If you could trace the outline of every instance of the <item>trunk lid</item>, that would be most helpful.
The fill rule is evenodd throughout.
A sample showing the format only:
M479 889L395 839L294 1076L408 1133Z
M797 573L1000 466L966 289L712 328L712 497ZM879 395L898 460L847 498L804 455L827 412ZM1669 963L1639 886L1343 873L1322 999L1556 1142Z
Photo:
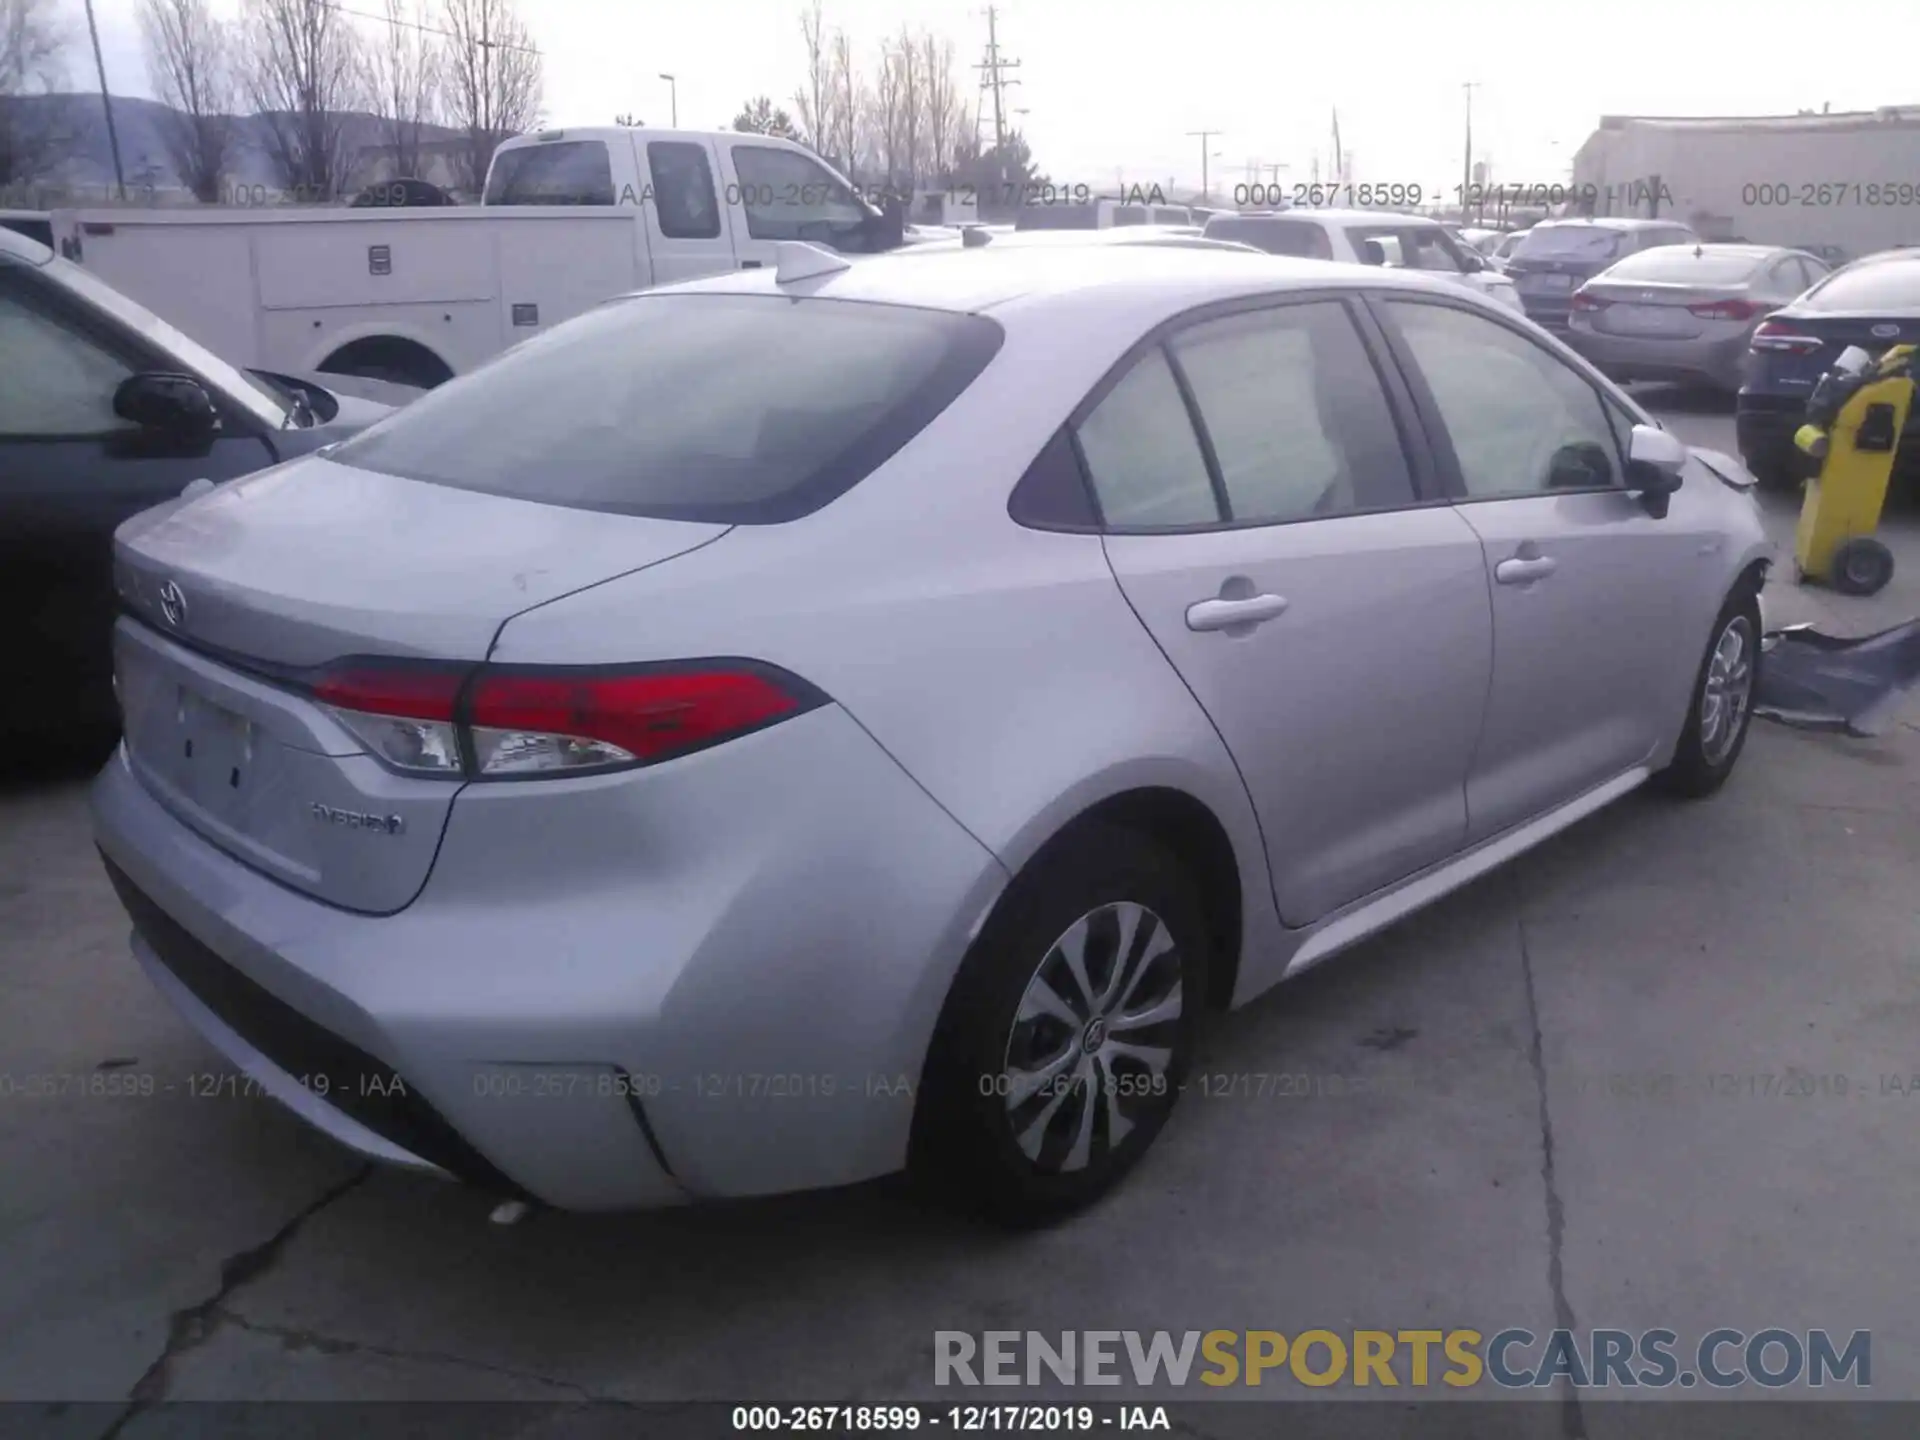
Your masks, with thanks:
M388 914L405 906L425 883L459 780L401 776L387 768L298 685L299 673L348 656L410 657L479 664L506 619L573 591L670 558L724 535L727 525L608 515L477 493L358 470L314 455L126 521L115 536L115 581L126 612L115 634L115 670L130 763L145 785L185 824L229 854L294 888L346 909Z
M1821 340L1820 348L1802 353L1777 350L1754 350L1750 356L1749 385L1762 390L1783 390L1792 393L1809 392L1818 378L1848 346L1858 346L1877 356L1898 343L1920 343L1920 313L1813 313L1788 310L1771 317L1778 327L1791 333Z
M1744 287L1690 285L1676 282L1609 281L1601 277L1582 286L1582 294L1607 302L1606 309L1586 313L1584 319L1599 333L1636 338L1685 340L1734 335L1755 323L1754 319L1707 319L1694 315L1688 307L1749 298Z

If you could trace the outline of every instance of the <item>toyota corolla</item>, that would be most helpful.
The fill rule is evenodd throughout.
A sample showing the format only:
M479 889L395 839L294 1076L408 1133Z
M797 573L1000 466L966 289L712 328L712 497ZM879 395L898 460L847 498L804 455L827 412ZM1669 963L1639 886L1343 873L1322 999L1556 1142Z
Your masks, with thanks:
M147 975L214 1046L305 1119L362 1153L561 1208L615 1209L823 1187L914 1168L1016 1224L1062 1216L1107 1191L1148 1148L1179 1100L1204 1011L1241 1004L1647 782L1699 797L1727 780L1748 732L1767 550L1746 471L1687 449L1579 358L1500 305L1421 273L1160 247L992 248L859 262L787 244L777 266L622 298L531 340L339 446L126 523L116 538L116 673L126 738L93 790L96 835Z

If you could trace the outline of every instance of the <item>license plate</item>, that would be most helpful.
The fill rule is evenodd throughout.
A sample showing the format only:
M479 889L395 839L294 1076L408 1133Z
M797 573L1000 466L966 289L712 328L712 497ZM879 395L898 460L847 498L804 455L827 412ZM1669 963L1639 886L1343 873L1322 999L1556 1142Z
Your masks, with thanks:
M1633 333L1657 335L1679 333L1688 329L1689 314L1682 308L1653 305L1623 304L1614 307L1609 318L1613 321L1612 328Z
M1573 287L1573 276L1559 274L1522 275L1518 282L1521 288L1537 293L1557 293L1570 291Z
M187 790L204 803L212 803L241 791L252 759L253 727L247 719L182 686L179 695L179 761L188 779Z

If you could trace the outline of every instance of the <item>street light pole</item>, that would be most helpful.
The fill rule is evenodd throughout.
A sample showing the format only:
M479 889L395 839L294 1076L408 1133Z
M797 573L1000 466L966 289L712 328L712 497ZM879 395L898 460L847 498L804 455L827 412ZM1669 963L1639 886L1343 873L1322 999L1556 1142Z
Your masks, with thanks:
M670 89L671 122L672 128L678 129L677 114L677 83L676 78L673 74L661 72L658 77L668 82Z
M1201 141L1202 175L1202 199L1210 199L1210 140L1222 133L1216 130L1200 130L1187 133L1190 138L1197 136Z
M93 4L93 0L86 0L86 12L101 90L106 123L114 165L118 197L123 203L126 199L123 168L111 98L108 86Z
M1460 194L1460 208L1462 223L1466 223L1468 200L1472 187L1472 152L1471 95L1480 82L1464 82L1463 87L1465 94L1465 147L1463 157L1463 179Z

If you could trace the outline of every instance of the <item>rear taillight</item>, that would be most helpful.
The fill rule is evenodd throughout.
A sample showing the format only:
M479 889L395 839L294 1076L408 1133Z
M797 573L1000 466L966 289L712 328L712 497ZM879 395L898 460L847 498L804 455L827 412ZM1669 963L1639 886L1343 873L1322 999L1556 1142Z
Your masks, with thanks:
M1691 314L1702 319L1746 321L1766 310L1767 306L1749 300L1737 299L1725 299L1717 301L1691 305L1687 307Z
M1770 320L1762 323L1756 330L1750 341L1750 348L1756 351L1785 353L1801 355L1813 354L1822 347L1823 341L1818 337L1796 332L1790 323Z
M380 759L402 773L450 778L512 779L628 768L680 756L761 729L825 703L822 693L778 668L740 659L628 667L457 666L349 661L329 668L307 688Z
M1571 298L1570 309L1576 312L1595 312L1605 309L1612 302L1588 293L1583 290L1575 292Z

